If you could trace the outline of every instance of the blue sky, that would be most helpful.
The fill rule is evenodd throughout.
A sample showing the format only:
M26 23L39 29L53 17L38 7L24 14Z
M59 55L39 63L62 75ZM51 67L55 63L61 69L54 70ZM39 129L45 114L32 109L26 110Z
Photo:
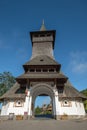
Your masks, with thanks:
M22 65L30 59L32 52L32 48L29 33L31 31L37 31L41 28L42 21L44 18L46 28L49 30L55 29L56 31L56 36L54 54L56 60L62 65L61 69L64 73L67 77L68 76L71 82L78 90L82 90L86 88L87 88L87 0L36 0L38 1L32 0L0 0L0 73L1 73L5 71L9 71L16 77L20 75L24 72L22 66Z
M40 107L41 107L45 104L50 104L51 102L51 98L48 96L37 96L35 102L35 107L39 106Z

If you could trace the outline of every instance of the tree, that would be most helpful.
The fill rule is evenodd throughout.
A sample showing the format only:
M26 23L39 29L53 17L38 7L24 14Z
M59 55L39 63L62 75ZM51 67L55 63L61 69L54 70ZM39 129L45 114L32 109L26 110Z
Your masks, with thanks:
M41 109L38 105L35 109L35 114L37 115L41 113Z
M11 88L16 81L14 76L11 76L13 75L9 72L2 72L4 73L0 73L0 96L2 96L5 92Z
M87 96L87 89L83 90L80 92L86 96ZM87 100L85 100L84 103L85 110L87 113Z
M83 90L80 92L83 93L86 97L87 95L87 89Z

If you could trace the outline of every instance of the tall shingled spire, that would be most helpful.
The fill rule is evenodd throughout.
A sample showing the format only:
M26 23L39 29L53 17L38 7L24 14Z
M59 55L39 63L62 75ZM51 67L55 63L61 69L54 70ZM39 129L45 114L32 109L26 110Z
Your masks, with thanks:
M42 24L40 30L41 31L46 31L46 28L44 24L44 20L43 19Z

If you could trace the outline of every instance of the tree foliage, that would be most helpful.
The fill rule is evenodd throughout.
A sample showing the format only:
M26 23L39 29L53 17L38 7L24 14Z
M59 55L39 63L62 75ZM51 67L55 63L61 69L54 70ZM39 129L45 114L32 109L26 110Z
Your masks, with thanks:
M41 113L41 109L38 105L35 109L35 113L36 115Z
M87 95L87 89L83 90L80 92L83 93L86 97Z
M11 76L13 75L9 72L2 72L4 73L0 73L0 96L2 96L5 92L11 88L16 81L14 77L15 76Z
M80 92L86 96L87 96L87 89L83 90ZM85 100L84 103L85 110L87 113L87 100Z

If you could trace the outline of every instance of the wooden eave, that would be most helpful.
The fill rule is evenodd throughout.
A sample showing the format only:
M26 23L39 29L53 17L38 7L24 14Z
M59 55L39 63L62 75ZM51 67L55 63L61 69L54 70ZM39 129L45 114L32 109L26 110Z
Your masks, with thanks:
M42 74L38 73L40 74L36 73L37 74L33 73L29 74L31 73L27 74L29 73L22 75L16 78L17 82L20 83L27 83L27 79L29 81L36 81L34 82L39 81L55 81L55 79L57 83L62 84L66 83L66 82L68 78L65 76L61 74L60 75L53 73L46 73L48 74L44 73ZM34 76L33 77L33 75L34 75ZM52 75L53 75L53 76L52 77Z
M39 68L42 69L40 68L44 69L48 68L49 69L58 69L56 70L60 71L61 65L62 64L54 65L25 65L27 64L23 65L23 67L26 73L28 70L29 69L34 68L37 69Z

